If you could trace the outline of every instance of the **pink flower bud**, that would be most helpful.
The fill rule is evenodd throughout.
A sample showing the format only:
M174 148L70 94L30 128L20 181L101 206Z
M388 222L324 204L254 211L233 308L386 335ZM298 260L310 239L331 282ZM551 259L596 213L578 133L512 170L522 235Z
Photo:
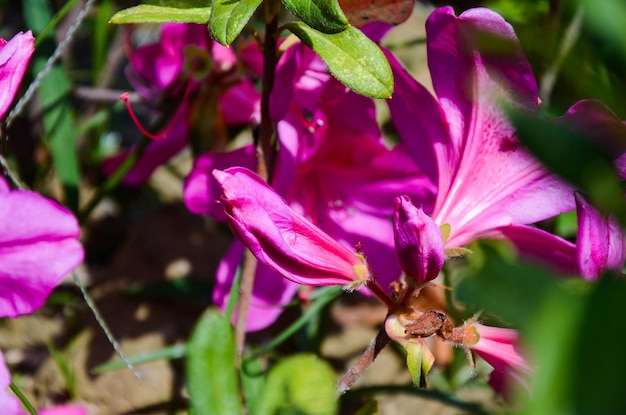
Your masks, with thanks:
M350 251L289 207L283 198L279 195L256 174L244 168L236 167L224 170L213 170L213 174L223 190L221 201L225 210L228 222L233 232L251 251L259 260L286 278L299 284L316 286L325 285L347 285L352 289L357 288L368 280L370 274L362 256Z
M441 230L431 218L420 209L416 208L411 202L408 196L400 196L395 199L394 220L394 236L397 256L401 266L406 275L418 284L430 281L437 277L443 265L445 257L443 236Z

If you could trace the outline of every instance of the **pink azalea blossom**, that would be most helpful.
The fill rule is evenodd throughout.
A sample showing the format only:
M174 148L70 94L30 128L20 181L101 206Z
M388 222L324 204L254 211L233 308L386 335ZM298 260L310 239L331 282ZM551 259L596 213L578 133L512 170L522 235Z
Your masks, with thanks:
M139 47L130 57L131 65L127 71L127 77L138 93L148 105L168 100L181 100L184 89L201 95L202 82L209 83L215 87L223 82L223 78L235 73L236 58L231 48L227 48L210 39L206 25L192 24L167 23L162 26L160 42ZM194 106L200 105L199 102L180 102L166 137L150 143L122 182L128 185L140 185L146 182L155 169L183 149L188 144L192 126L190 124ZM241 78L224 84L229 86L219 93L219 111L211 116L222 117L227 125L245 124L257 117L260 95L253 86L251 79ZM128 156L130 150L104 160L103 169L106 174L112 174ZM260 53L253 48L247 48L248 53L256 55ZM213 108L196 110L215 112Z
M512 126L503 110L504 106L531 112L537 110L538 100L536 82L529 64L523 54L512 27L493 11L481 8L469 10L457 17L450 6L434 10L426 24L428 62L437 99L408 75L391 54L387 54L394 70L397 90L390 103L392 116L403 141L423 170L439 184L432 216L438 225L450 224L450 233L446 243L447 248L462 246L500 227L534 223L574 208L573 190L548 172L520 146Z
M34 38L29 30L25 33L21 32L17 34L9 41L0 38L0 119L3 119L9 108L16 94L34 50Z
M224 205L229 224L234 233L252 252L260 261L295 283L306 285L350 285L356 282L364 283L369 277L367 266L361 257L337 242L288 206L280 196L256 174L246 169L234 167L224 171L214 170L213 174L224 191L220 202Z
M393 213L393 200L399 194L410 192L411 199L428 209L432 186L401 147L387 148L376 123L374 101L349 91L331 77L321 59L303 44L288 48L283 54L277 69L277 82L272 95L272 116L278 127L279 148L270 185L286 200L288 205L351 250L360 243L368 262L377 273L376 277L384 288L401 274L396 263L393 242L393 230L390 218ZM198 157L185 184L185 201L191 212L210 215L219 221L224 219L223 209L215 203L222 191L211 174L213 169L224 169L231 166L242 166L252 170L256 169L256 155L253 145L248 145L228 153L210 152ZM254 310L248 322L248 330L257 330L266 327L280 314L282 306L292 299L298 286L259 264L251 304ZM216 304L225 305L244 247L236 240L218 267L214 299Z
M401 266L405 274L419 284L425 283L437 277L443 265L445 257L443 239L441 230L427 214L413 205L408 196L400 196L395 199L394 221L394 235L396 252Z

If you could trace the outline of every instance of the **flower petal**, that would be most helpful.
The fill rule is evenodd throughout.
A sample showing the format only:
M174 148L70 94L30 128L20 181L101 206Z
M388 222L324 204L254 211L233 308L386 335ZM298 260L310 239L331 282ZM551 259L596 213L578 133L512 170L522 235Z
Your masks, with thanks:
M487 9L471 9L457 18L449 6L434 11L427 23L428 53L433 83L448 124L453 151L436 148L437 158L447 160L438 162L440 166L456 166L448 176L439 174L439 190L433 216L440 225L447 223L452 227L447 246L458 246L466 244L483 232L501 226L533 223L571 209L574 205L570 188L551 175L521 147L514 135L514 131L503 109L503 105L526 111L536 111L538 101L536 83L529 65L522 52L512 27L497 14Z
M29 31L25 33L21 32L17 34L8 42L0 38L0 120L4 119L4 117L10 106L16 94L34 50L34 39L31 32Z
M298 285L286 279L263 264L258 263L253 290L251 295L246 328L247 332L262 330L273 324L283 311L285 306L292 300L298 289ZM228 303L229 295L235 276L244 254L244 246L238 241L234 241L220 263L216 273L216 284L213 294L213 302L223 310ZM233 321L237 317L233 314Z
M581 195L577 193L576 200L578 223L578 239L577 243L578 253L578 264L582 275L587 279L596 279L607 270L611 270L621 273L626 257L626 238L621 226L616 219L602 214L586 201Z
M3 414L10 415L23 415L22 406L18 398L13 393L8 391L8 388L11 382L11 377L9 371L6 366L2 352L0 350L0 408L2 408Z
M33 192L17 190L0 194L0 261L2 265L0 272L0 317L11 317L32 312L43 304L49 294L61 280L66 275L83 261L83 249L78 241L79 229L76 219L69 211L55 203Z

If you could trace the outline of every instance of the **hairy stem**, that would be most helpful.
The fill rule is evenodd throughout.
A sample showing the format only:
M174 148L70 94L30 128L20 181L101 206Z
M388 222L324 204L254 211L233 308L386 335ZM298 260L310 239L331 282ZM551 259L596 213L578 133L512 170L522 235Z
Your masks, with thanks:
M384 327L383 327L369 345L353 366L343 375L338 384L337 389L338 394L343 394L349 390L362 374L373 362L385 346L389 343L390 339L387 334Z

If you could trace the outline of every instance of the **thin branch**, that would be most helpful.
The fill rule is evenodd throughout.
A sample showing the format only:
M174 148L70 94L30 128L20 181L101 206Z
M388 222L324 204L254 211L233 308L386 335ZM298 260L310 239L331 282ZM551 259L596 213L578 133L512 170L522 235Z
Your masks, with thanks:
M390 339L387 334L384 327L383 327L369 345L353 366L343 375L338 384L337 389L337 393L341 395L348 391L363 373L373 362L385 346L389 343Z

